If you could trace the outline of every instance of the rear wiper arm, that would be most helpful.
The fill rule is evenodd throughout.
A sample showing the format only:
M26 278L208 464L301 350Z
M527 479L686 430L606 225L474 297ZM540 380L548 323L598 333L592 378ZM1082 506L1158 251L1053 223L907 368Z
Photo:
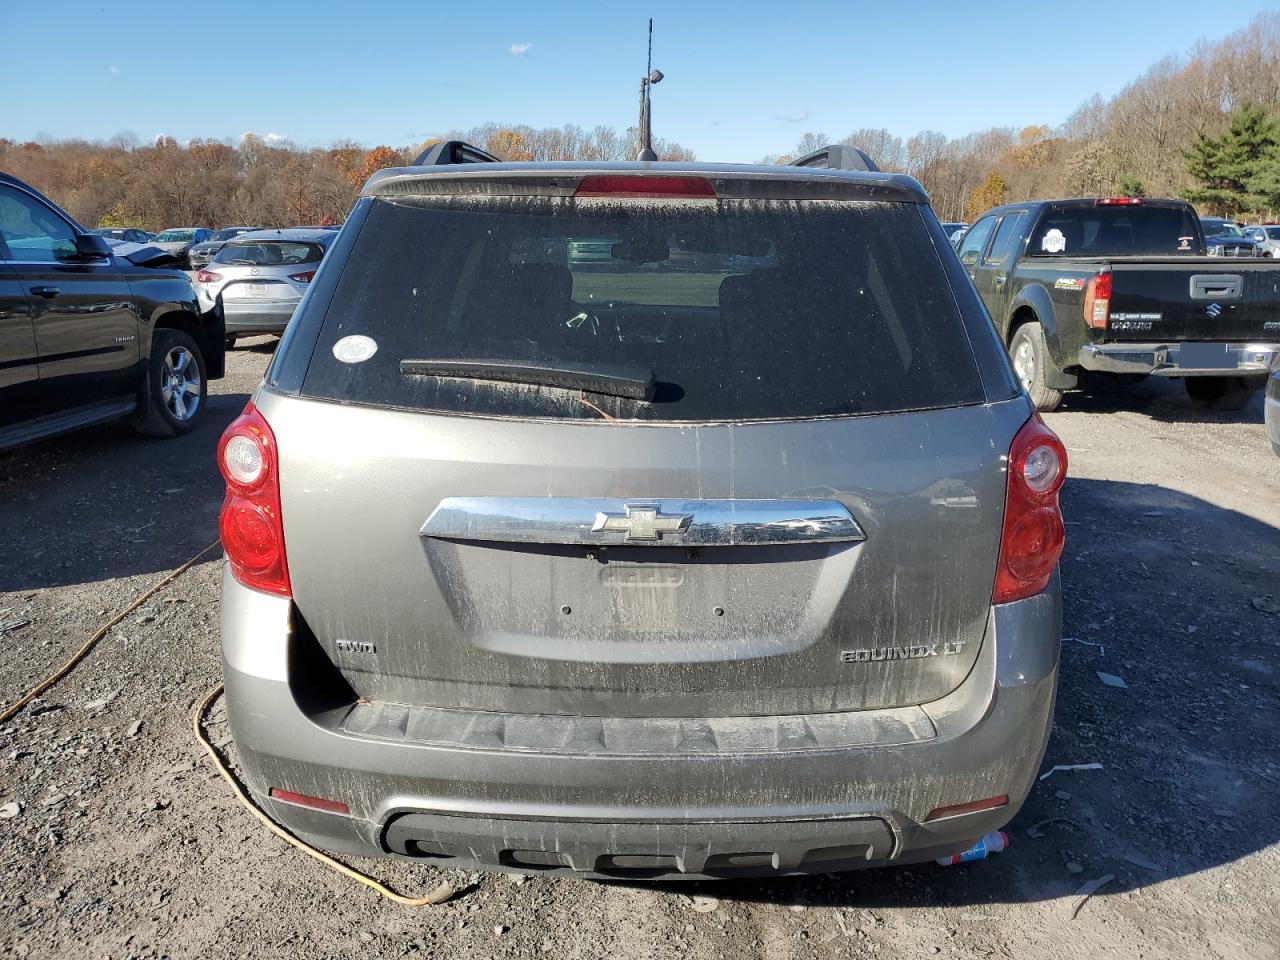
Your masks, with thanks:
M530 384L579 390L643 401L652 401L656 390L656 382L652 370L640 367L614 366L532 361L485 359L401 359L400 372L407 375L446 377Z

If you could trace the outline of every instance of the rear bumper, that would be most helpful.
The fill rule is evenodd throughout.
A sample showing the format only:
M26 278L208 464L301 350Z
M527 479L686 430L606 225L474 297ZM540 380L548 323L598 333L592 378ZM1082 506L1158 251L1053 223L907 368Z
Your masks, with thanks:
M1148 374L1171 377L1223 375L1245 376L1264 375L1280 364L1280 343L1227 343L1222 355L1207 363L1201 358L1186 355L1209 344L1172 342L1168 343L1123 343L1089 344L1080 349L1077 360L1079 366L1087 370L1121 374ZM1183 346L1191 348L1184 353Z
M279 301L243 301L220 299L224 309L227 335L234 335L257 333L282 333L298 305L299 300Z
M353 854L413 856L444 865L615 876L688 878L816 872L927 859L960 850L1014 816L1034 783L1051 727L1060 639L1061 597L1058 582L1037 598L993 608L978 661L963 684L945 698L919 707L806 717L736 718L745 740L722 737L699 741L698 727L729 728L728 721L693 719L670 722L690 728L664 752L612 746L626 737L595 738L592 719L514 717L524 724L561 723L570 731L556 749L529 750L499 732L497 715L413 709L387 704L358 716L353 704L308 710L299 675L305 658L290 647L291 601L245 589L224 572L222 626L228 712L243 774L258 803L287 828L321 848ZM323 812L268 797L270 787L347 803L351 816ZM930 810L1005 794L1010 803L997 809L927 821ZM766 750L751 733L775 731ZM646 724L616 718L610 724Z

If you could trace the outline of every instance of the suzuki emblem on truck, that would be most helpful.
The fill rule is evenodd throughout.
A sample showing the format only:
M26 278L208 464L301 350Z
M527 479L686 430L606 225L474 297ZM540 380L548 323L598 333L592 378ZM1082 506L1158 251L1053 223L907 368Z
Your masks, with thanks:
M1205 311L1211 318L1216 318L1222 313L1222 308L1216 301L1206 306Z
M666 534L680 534L687 529L693 518L692 514L679 515L662 513L659 506L652 504L625 504L623 514L597 512L591 529L593 533L606 532L623 533L626 541L658 541Z

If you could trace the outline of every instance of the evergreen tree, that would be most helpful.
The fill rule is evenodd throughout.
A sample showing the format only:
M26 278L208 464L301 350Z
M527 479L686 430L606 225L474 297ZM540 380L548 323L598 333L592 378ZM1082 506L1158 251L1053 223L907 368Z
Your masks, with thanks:
M1251 193L1257 200L1257 208L1274 211L1280 208L1280 146L1276 146L1260 159L1253 174L1247 179L1247 185Z
M1209 205L1223 213L1257 208L1260 199L1252 193L1249 184L1280 142L1280 126L1261 105L1246 103L1232 111L1227 131L1217 138L1198 133L1190 149L1184 154L1186 170L1203 185L1186 191L1184 195L1188 200Z

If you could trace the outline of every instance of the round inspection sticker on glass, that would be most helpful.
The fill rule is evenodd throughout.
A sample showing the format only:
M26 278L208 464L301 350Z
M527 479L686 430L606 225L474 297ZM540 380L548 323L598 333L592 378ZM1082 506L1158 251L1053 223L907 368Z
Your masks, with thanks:
M365 335L350 335L340 339L334 344L332 351L335 358L344 363L352 364L364 362L374 356L378 348L376 341Z

